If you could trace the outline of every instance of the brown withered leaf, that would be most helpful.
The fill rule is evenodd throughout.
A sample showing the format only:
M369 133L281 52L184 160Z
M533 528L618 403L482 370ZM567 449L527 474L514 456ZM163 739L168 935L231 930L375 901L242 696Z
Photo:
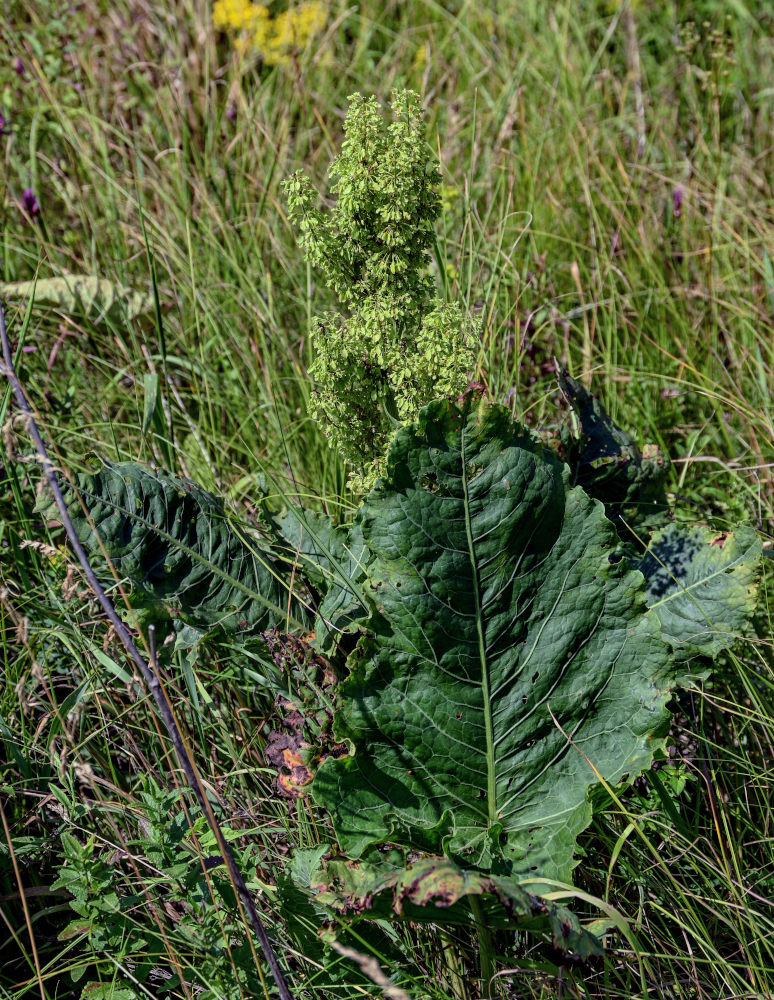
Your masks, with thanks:
M300 751L308 746L290 732L272 731L264 751L268 763L278 771L276 782L279 792L290 798L296 798L312 780L312 775L301 758Z
M556 949L576 960L583 961L602 954L601 944L567 909L527 891L517 879L461 868L445 857L425 857L403 867L352 861L342 858L328 860L312 879L311 888L318 893L317 900L340 914L375 919L402 919L418 922L470 925L474 922L469 898L476 897L488 926L495 928L517 927L538 933Z
M333 691L336 681L336 673L329 661L311 647L306 639L283 634L272 628L264 634L274 661L286 677L293 700L279 697L276 702L278 726L269 731L265 751L267 762L278 771L276 786L283 797L295 799L304 794L321 762L330 756L339 757L347 753L346 745L335 741L332 734L333 713Z

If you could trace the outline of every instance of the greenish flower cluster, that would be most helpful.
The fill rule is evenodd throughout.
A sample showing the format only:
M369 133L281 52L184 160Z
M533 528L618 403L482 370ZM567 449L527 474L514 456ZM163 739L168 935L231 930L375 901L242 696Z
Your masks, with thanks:
M466 387L475 358L475 327L457 303L442 303L427 269L434 237L433 225L440 213L440 170L429 161L419 97L411 91L394 91L391 122L386 122L374 97L350 96L342 149L329 168L334 205L326 212L317 207L318 196L308 177L299 171L284 182L291 220L300 227L300 242L309 261L320 270L341 303L342 313L327 313L315 318L313 333L314 361L309 371L315 385L312 413L353 470L349 485L362 492L369 489L383 469L388 442L395 427L416 417L421 407L435 398L458 394Z

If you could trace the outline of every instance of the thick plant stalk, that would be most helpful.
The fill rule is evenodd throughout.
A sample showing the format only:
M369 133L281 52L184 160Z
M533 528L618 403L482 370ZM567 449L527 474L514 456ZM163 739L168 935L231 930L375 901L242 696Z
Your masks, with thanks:
M137 647L107 594L96 577L70 518L54 471L54 467L35 421L30 405L15 369L9 343L2 304L0 302L0 337L3 360L0 364L0 370L10 382L19 407L27 419L28 429L40 459L44 474L55 499L67 535L88 582L114 628L137 667L154 699L159 713L166 727L183 771L207 819L229 871L231 880L245 909L278 989L281 1000L293 999L247 886L207 798L204 794L192 759L156 671L151 669Z

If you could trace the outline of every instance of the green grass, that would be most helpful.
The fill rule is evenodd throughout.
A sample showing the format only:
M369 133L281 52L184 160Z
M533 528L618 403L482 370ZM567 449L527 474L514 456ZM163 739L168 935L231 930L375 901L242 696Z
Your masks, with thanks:
M4 3L0 15L7 51L1 67L0 281L71 272L100 275L159 295L162 323L110 324L35 310L27 324L22 370L46 434L66 467L79 468L89 453L156 462L224 492L247 515L264 477L333 511L356 500L345 491L346 471L307 414L310 316L332 302L297 250L278 184L301 165L319 182L340 140L347 95L357 90L387 100L391 86L413 86L426 98L428 133L440 153L447 205L437 234L448 290L485 318L477 378L532 426L558 419L552 362L555 356L599 392L620 424L659 443L675 461L670 487L678 503L718 525L752 522L770 544L774 511L774 158L770 64L774 18L752 3L494 3L330 4L329 32L289 67L263 68L212 34L206 1L85 3L64 16L54 3ZM0 587L2 804L23 886L32 891L24 909L4 835L0 840L0 986L3 997L78 997L87 981L128 982L141 955L181 981L171 996L264 996L245 939L219 900L229 896L220 874L208 872L215 901L194 859L214 853L199 822L195 839L180 820L179 777L150 705L60 543L32 513L36 478L25 433L3 407L5 471L0 479ZM576 892L616 907L629 932L608 935L609 957L600 968L557 971L527 938L498 980L505 997L737 999L774 993L774 674L771 579L766 573L755 634L676 707L670 762L619 797L600 790L598 816L583 837ZM315 928L300 931L274 886L291 850L329 837L323 818L279 798L262 753L271 712L260 663L226 652L173 662L165 679L214 802L240 836L236 843L276 943L304 997L383 996L353 962L318 944ZM433 929L399 925L346 941L378 958L412 998L475 997L476 941ZM93 912L114 937L57 939L74 914L63 891L53 889L69 834L109 861L88 877L107 880L124 904ZM147 375L158 373L161 399L144 434ZM31 222L18 207L25 188L34 188L42 213ZM13 338L22 327L24 308L7 314ZM578 894L578 911L597 915L597 904Z

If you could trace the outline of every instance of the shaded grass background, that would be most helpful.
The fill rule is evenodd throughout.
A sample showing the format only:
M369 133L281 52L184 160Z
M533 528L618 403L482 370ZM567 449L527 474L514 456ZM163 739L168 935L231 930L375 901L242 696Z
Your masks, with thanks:
M557 421L552 357L586 379L623 426L658 443L676 460L671 487L679 502L722 527L746 519L770 538L774 500L774 432L771 395L774 355L774 88L770 73L774 15L753 4L689 3L331 3L325 33L286 65L269 69L212 32L204 0L58 4L0 2L5 51L0 65L2 281L72 272L95 274L158 293L162 322L112 324L35 310L26 328L22 370L47 432L70 468L90 453L157 462L223 491L247 513L263 474L333 510L353 502L344 490L345 471L307 415L310 317L333 304L297 251L278 183L301 165L321 184L340 139L346 96L356 90L387 100L392 86L412 86L425 98L429 142L439 151L445 185L437 251L448 292L485 316L478 375L521 418L534 425ZM774 680L767 576L756 635L678 706L668 781L646 776L620 801L607 797L583 844L578 886L619 906L637 935L641 956L618 937L603 970L559 974L523 945L519 970L501 981L513 996L752 997L774 992L774 851L770 808L774 749ZM160 879L180 859L147 860L147 781L171 788L170 762L145 701L65 559L31 511L35 483L21 460L29 449L19 428L9 427L0 493L4 686L0 706L5 757L4 808L27 885L50 887L62 860L62 832L121 851L122 890L138 896L136 926L161 925L167 966L190 962L179 996L217 937L205 914L169 915L167 895L191 900L193 889ZM215 800L244 838L259 879L269 887L290 847L325 840L319 819L278 800L260 748L270 704L261 689L261 667L222 655L170 675ZM0 981L7 996L79 994L86 979L112 982L122 945L89 949L55 939L69 917L66 897L32 896L29 910L43 966L37 977L15 881L7 875L0 890L6 932ZM385 959L413 996L474 995L475 943L405 927L393 932ZM371 988L350 962L301 954L281 902L264 888L279 942L311 996L357 996ZM142 434L147 374L159 374L157 417ZM41 210L33 219L21 206L30 188ZM181 924L198 928L193 941L179 936ZM71 967L87 975L77 987L69 981ZM52 796L65 788L72 808Z

